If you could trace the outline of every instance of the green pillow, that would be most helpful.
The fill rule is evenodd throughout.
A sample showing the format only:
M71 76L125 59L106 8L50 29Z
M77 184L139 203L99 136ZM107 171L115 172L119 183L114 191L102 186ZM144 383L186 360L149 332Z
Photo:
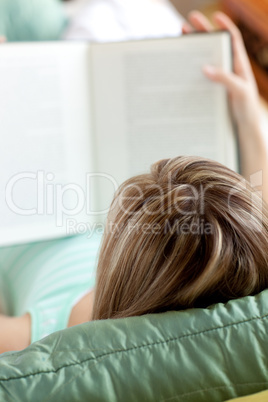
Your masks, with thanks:
M3 35L7 37L8 41L27 41L50 40L59 39L62 32L66 24L66 20L61 2L58 0L0 0L0 35Z
M195 309L178 312L172 312L122 319L97 321L76 326L53 334L33 344L23 351L3 354L0 358L0 401L56 401L71 401L141 402L145 401L216 402L251 394L268 389L268 289L258 295L231 301L226 304L218 304L207 309Z

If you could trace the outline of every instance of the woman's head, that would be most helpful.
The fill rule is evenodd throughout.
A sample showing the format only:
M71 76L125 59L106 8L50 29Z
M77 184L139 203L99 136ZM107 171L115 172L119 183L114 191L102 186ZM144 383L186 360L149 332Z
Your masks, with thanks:
M105 231L98 266L93 319L117 318L171 310L205 306L218 302L256 293L268 286L268 215L260 199L249 185L237 174L216 162L194 157L178 157L173 159L159 161L152 166L150 173L134 177L125 182L119 189L112 204Z

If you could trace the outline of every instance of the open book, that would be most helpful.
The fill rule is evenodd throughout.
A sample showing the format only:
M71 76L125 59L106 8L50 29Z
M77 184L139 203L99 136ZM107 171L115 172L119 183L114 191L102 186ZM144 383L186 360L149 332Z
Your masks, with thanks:
M102 224L117 186L130 176L148 171L152 163L160 159L183 155L197 155L214 159L234 169L237 165L236 141L229 113L226 91L218 84L212 83L202 74L202 67L206 64L220 66L228 72L232 67L231 44L230 36L226 31L207 34L193 34L171 39L149 40L103 44L94 44L71 42L8 44L0 46L0 133L1 137L0 160L1 167L0 186L0 245L32 241L79 233Z

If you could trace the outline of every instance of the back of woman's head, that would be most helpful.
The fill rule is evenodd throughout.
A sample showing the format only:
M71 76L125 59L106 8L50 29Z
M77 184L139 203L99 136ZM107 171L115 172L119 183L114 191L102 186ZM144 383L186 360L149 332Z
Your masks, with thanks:
M218 163L195 157L180 157L172 159L160 161L153 165L149 174L137 176L127 181L120 187L112 204L108 219L101 249L97 273L97 282L93 312L93 319L118 318L164 311L207 306L214 303L257 293L268 286L268 216L265 207L256 193L242 177Z

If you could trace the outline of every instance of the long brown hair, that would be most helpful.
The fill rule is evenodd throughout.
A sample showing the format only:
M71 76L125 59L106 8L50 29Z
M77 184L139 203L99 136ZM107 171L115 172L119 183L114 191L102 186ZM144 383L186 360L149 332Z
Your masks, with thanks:
M214 303L257 293L268 286L268 216L266 208L249 184L239 175L220 164L212 161L195 157L179 157L172 159L159 161L152 166L150 173L134 177L124 183L119 189L112 204L103 239L97 271L97 280L92 319L119 318L164 311L207 306Z

